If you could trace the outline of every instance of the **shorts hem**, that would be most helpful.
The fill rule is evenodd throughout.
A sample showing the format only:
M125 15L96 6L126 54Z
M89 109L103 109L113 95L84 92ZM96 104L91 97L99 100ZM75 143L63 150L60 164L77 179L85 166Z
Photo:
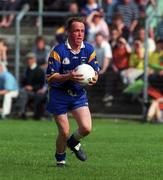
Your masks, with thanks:
M72 111L81 107L85 107L84 106L88 107L88 105L82 104L84 105L79 105L72 108L70 111Z

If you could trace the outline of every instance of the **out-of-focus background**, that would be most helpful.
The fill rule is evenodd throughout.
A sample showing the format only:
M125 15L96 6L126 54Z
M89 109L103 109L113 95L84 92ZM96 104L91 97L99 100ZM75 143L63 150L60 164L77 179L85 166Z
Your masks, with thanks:
M104 117L134 119L162 122L163 70L163 4L161 0L84 0L25 0L1 0L0 3L0 98L0 106L1 118L16 117L22 119L27 119L31 117L37 120L44 118L50 118L50 115L45 111L45 107L47 98L47 86L45 82L45 74L49 52L53 47L59 43L64 42L66 38L65 23L68 18L74 16L81 16L85 19L86 31L86 40L90 42L95 48L101 70L99 74L99 79L98 84L93 87L87 87L91 111L98 117Z
M162 141L163 137L162 129L163 115L163 0L78 0L74 1L66 0L1 0L0 3L0 179L4 180L13 179L19 180L56 179L74 179L89 180L102 179L117 180L163 180L163 175L162 167L163 161L163 145ZM54 143L54 139L57 135L57 129L52 120L53 117L45 111L47 96L47 85L45 81L45 73L49 54L52 48L59 43L64 42L66 38L65 23L68 18L73 16L81 16L85 19L86 31L86 39L94 46L99 64L101 68L99 75L99 82L93 87L87 87L90 108L93 116L93 129L91 135L87 137L82 141L82 145L88 156L88 161L84 163L77 160L74 155L67 148L67 167L61 169L55 168L54 156L55 152ZM76 126L74 119L70 118L71 132L75 132ZM140 123L132 120L148 123Z

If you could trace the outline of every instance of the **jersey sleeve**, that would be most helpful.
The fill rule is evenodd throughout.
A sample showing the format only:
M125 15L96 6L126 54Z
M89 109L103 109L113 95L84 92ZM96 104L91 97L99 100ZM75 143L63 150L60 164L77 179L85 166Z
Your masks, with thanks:
M54 48L51 52L48 59L48 65L46 73L46 80L49 81L54 75L55 77L55 74L60 72L61 64L61 57L58 49L56 48Z
M88 50L89 51L88 64L91 65L96 72L99 72L100 68L99 67L98 62L96 58L96 53L93 47L91 45Z

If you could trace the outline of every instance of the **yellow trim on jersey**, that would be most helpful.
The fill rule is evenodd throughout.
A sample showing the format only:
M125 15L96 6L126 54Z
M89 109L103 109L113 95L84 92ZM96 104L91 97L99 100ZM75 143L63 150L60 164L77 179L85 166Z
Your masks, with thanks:
M93 52L90 56L88 62L88 63L92 61L96 56L96 52L94 50Z
M93 64L98 64L98 60L97 60L93 62L95 63Z
M60 73L55 73L53 74L49 77L46 78L48 82L58 74Z
M57 52L56 51L52 51L50 54L50 57L55 59L56 61L61 62L61 58Z

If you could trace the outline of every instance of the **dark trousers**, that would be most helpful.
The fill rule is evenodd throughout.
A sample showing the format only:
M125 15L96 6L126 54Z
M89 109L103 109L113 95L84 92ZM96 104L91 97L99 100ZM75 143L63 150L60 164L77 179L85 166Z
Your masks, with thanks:
M19 111L22 116L22 114L24 115L26 114L27 104L28 106L29 102L32 102L33 113L33 117L36 119L38 119L42 116L44 112L44 107L42 111L41 109L41 106L44 101L46 97L45 93L44 95L39 94L35 92L26 91L25 89L21 89L20 92L17 104L18 108L19 106Z

